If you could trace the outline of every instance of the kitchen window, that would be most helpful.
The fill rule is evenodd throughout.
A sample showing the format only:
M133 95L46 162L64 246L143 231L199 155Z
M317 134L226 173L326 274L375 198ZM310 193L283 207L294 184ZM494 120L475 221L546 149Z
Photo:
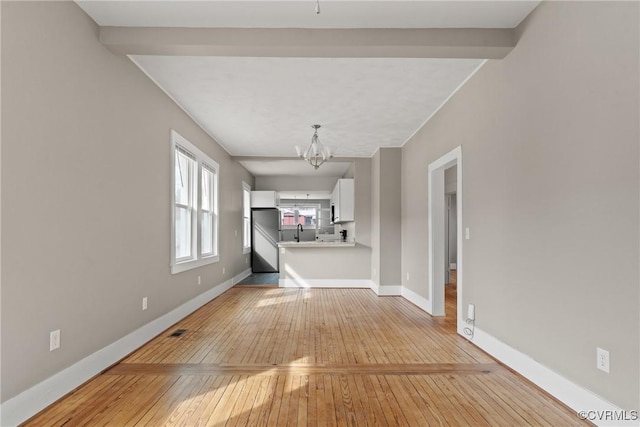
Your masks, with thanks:
M282 229L295 229L299 223L306 229L312 229L316 230L318 222L319 205L306 205L302 206L280 206L280 214Z
M243 181L242 185L243 193L243 203L242 207L243 215L243 254L251 253L251 187Z
M219 261L218 246L218 183L219 165L213 160L173 130L171 136L172 166L172 219L171 242L171 273L173 274L215 262Z

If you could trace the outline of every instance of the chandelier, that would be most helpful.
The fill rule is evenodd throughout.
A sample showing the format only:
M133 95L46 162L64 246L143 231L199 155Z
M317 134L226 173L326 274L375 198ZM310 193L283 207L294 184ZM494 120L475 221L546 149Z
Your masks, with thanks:
M333 157L333 155L329 147L327 147L321 144L318 137L318 129L322 126L316 124L311 126L315 130L308 148L303 152L301 148L297 146L295 146L298 156L308 162L315 169L317 169L329 159Z

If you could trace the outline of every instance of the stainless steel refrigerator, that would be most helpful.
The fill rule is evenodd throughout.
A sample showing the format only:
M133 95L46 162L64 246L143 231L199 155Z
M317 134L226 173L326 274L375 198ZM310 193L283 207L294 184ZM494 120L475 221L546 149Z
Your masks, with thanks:
M274 208L253 208L251 217L252 221L252 272L257 273L266 273L279 272L279 257L278 244L280 236L280 219L279 210Z

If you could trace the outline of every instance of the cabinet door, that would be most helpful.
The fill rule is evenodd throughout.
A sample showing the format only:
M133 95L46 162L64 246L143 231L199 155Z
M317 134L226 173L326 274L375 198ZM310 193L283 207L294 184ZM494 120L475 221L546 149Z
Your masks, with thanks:
M251 191L251 208L273 208L277 207L277 193L274 191Z
M339 193L339 209L340 221L354 221L355 217L354 216L355 205L354 198L354 179L342 179L338 181Z

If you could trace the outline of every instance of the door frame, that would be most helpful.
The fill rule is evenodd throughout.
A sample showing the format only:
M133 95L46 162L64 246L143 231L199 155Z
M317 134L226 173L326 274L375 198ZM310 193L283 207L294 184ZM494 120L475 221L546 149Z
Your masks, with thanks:
M457 164L456 200L457 204L457 301L457 323L458 333L462 334L463 325L462 316L463 262L462 214L463 210L462 159L462 146L458 146L428 165L428 266L429 270L428 283L429 300L427 310L433 316L445 316L444 277L448 261L448 254L445 254L446 205L444 171Z

